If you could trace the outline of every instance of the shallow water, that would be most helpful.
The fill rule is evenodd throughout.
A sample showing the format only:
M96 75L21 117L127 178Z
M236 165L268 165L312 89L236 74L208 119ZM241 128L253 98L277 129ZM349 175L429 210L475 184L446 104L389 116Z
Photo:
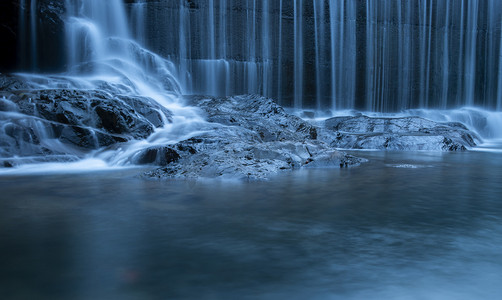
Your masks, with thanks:
M268 182L237 183L216 181L167 181L145 180L135 176L139 170L119 170L81 173L17 175L0 175L0 294L3 299L502 299L502 156L490 144L485 150L465 153L397 152L357 152L356 155L369 158L370 162L358 168L307 170L282 174Z

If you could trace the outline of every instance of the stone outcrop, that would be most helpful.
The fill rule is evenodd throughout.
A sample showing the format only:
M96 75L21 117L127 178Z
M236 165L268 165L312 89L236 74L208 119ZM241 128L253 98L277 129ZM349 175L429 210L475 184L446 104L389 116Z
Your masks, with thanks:
M461 151L467 150L470 147L474 147L479 139L476 134L470 131L462 123L450 122L446 123L436 122L419 117L405 117L393 118L371 117L360 115L349 117L338 117L327 119L324 123L323 139L333 147L347 149L404 150Z
M27 87L14 80L8 80L4 78L0 83L5 83L0 93L0 157L27 156L66 155L70 154L80 156L92 150L126 141L146 138L157 128L164 126L167 122L171 122L171 112L149 98L143 97L136 97L110 93L104 90L52 89L39 90L33 89L23 90L16 87Z
M152 178L182 178L219 177L237 179L264 180L282 171L304 168L333 167L337 168L357 165L366 161L336 150L340 148L351 149L462 151L475 146L477 137L462 124L434 122L420 117L374 118L362 115L330 118L320 123L312 123L288 113L271 99L255 95L249 95L228 97L186 96L182 99L187 106L195 107L208 123L203 122L188 136L177 142L159 142L152 133L157 129L174 121L171 112L150 98L130 95L119 87L105 83L94 89L76 89L63 78L25 79L18 76L1 75L0 80L0 167L11 167L23 162L76 160L96 150L95 154L110 158L121 152L119 162L141 165L150 165L160 167L143 175ZM51 84L62 88L46 89L43 80L51 80Z
M209 123L207 131L189 139L180 142L170 147L171 151L175 151L179 156L176 160L162 168L149 172L144 176L156 178L182 178L219 177L258 180L265 179L283 170L291 170L308 167L344 167L357 165L366 160L354 157L332 149L326 144L317 139L317 128L311 124L295 116L286 113L283 108L279 106L269 99L258 96L237 96L225 98L201 97L192 97L187 99L188 103L198 107L204 112Z

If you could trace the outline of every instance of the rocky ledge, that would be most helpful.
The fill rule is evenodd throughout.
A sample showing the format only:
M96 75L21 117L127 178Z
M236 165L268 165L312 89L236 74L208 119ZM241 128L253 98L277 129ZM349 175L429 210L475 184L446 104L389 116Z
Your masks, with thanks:
M353 149L367 149L413 151L419 150L440 151L465 151L470 147L474 147L479 139L476 134L466 128L463 124L455 122L450 122L444 123L431 121L420 117L407 117L391 118L360 116L342 117L337 117L328 119L323 123L322 139L334 148Z
M0 167L11 167L19 163L27 163L35 161L57 161L77 159L95 153L113 156L117 153L126 153L123 163L160 167L143 175L152 178L179 178L220 177L261 180L285 170L293 170L301 168L346 167L358 165L366 160L336 150L340 148L349 149L419 150L460 151L475 145L477 136L460 123L439 123L417 117L395 118L371 118L363 115L331 118L321 124L309 122L288 113L272 100L259 96L250 95L219 98L202 96L191 96L184 99L187 106L196 107L207 121L187 138L173 144L151 143L157 129L175 121L172 113L149 98L122 93L121 89L105 84L103 88L86 90L71 88L65 83L58 89L43 89L15 76L0 76ZM136 143L148 138L148 143Z
M65 157L71 160L81 157L94 150L132 140L143 139L152 134L154 130L172 121L171 112L149 98L112 93L105 90L87 90L67 88L55 89L40 89L30 88L20 79L14 76L2 76L0 82L0 165L10 166L16 164L13 159L8 159L15 157L17 161L29 160L24 158L28 157L34 161L40 161L61 160Z
M210 123L207 131L189 139L170 146L145 150L139 157L149 157L151 161L165 161L166 166L144 174L148 177L159 178L181 178L220 177L258 180L265 179L281 171L315 167L345 167L358 165L365 160L335 150L325 143L317 139L318 128L295 116L289 114L271 100L263 97L246 95L225 98L197 97L187 98L188 104L199 107L203 112Z

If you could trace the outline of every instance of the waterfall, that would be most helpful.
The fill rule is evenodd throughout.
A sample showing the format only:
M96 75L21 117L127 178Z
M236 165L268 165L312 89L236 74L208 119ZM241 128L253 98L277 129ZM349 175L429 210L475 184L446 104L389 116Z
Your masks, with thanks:
M20 0L19 5L19 37L20 35L18 46L20 53L20 67L21 69L25 69L24 59L26 56L26 47L24 43L23 43L26 39L26 32L25 15L25 11L26 11L25 7L26 3L24 2L27 0Z
M331 1L329 6L330 10L330 16L331 50L331 89L332 107L335 108L337 107L337 82L335 75L337 71L336 54L336 41L338 40L337 35L336 27L337 9L336 5L339 3L335 1Z
M146 101L146 106L153 100L168 110L174 123L169 123L167 113L159 110L159 116L163 121L164 126L159 128L146 140L133 140L120 146L120 152L112 149L90 154L88 158L97 159L108 165L119 165L130 164L134 155L149 147L174 143L184 138L189 138L193 132L199 132L206 126L206 122L200 117L196 109L184 105L180 96L184 91L178 80L177 68L172 62L144 48L133 38L134 34L141 35L139 28L145 28L143 24L135 24L131 29L125 5L122 0L65 0L66 15L61 17L64 21L66 34L64 45L67 58L67 69L65 73L49 75L35 74L19 74L35 89L50 90L57 89L81 90L92 93L96 91L105 95L110 95L110 101L117 100L113 97L129 97L139 102ZM34 122L33 130L42 145L50 145L49 149L58 149L63 153L81 158L83 151L65 146L46 132L52 130L36 125L32 116L26 116L26 122ZM26 26L23 19L20 25L21 34L34 46L38 45L36 36L32 32L37 32L37 25ZM136 22L144 22L144 4L135 2L131 13ZM38 49L35 49L22 58L30 62L31 66L36 66L36 61L30 60L32 53L38 53ZM96 131L91 126L89 129L91 136L96 137ZM20 15L26 15L26 7L22 5ZM32 35L23 33L30 27ZM97 139L92 145L99 145ZM31 1L31 9L36 1ZM143 11L140 15L138 9Z
M324 61L323 53L324 45L323 41L324 35L324 20L323 16L324 12L324 1L314 1L314 15L315 37L315 57L316 83L316 109L321 111L322 93L322 86L324 83L324 79L321 75L322 68L321 67L321 61Z
M68 20L66 29L67 33L68 49L68 64L69 68L81 67L85 63L99 62L103 61L108 57L115 57L117 49L107 42L106 39L129 40L129 35L125 12L120 0L110 0L103 4L101 0L89 0L81 2L70 0L66 0L66 8L68 16Z
M20 67L25 70L33 71L37 69L37 54L38 36L37 32L38 28L38 9L36 0L19 0L19 33Z
M30 35L31 43L31 64L33 69L36 70L37 66L37 38L38 40L37 31L37 14L38 10L37 5L37 1L35 0L31 0L30 13L30 23L31 37Z
M283 30L283 0L279 0L279 17L278 34L278 38L277 69L277 99L282 99L282 61L283 33L282 28Z
M326 114L355 109L378 113L397 112L462 121L487 137L500 137L502 100L502 4L496 0L429 0L411 1L297 0L292 1L250 0L147 1L143 0L66 0L49 12L39 9L47 7L45 2L33 0L19 0L19 53L22 71L43 71L47 51L63 43L66 72L61 74L45 75L23 74L32 85L41 89L75 89L96 90L115 95L153 100L171 112L173 123L157 129L147 140L128 142L121 153L104 151L99 154L101 159L112 164L126 164L135 153L146 147L169 144L206 129L206 124L194 109L183 104L181 94L199 94L221 96L250 93L276 97L279 104L301 110L314 109ZM57 14L64 25L64 34L59 35L63 41L49 45L45 35L55 28L40 27ZM43 128L35 126L41 137L50 140ZM441 108L441 113L432 111Z
M179 40L178 69L179 79L182 86L185 92L193 90L191 75L191 63L190 65L191 57L191 47L189 13L189 9L183 4L185 0L180 0L179 5L179 24L178 22L179 30Z
M465 94L466 104L470 106L474 105L475 92L474 92L476 76L476 54L477 38L478 14L478 10L479 4L478 0L469 0L468 3L467 31L466 46L466 56L465 79L464 85L465 89Z
M472 106L502 110L502 4L496 0L422 0L413 2L386 0L377 1L361 0L296 0L292 1L250 0L144 1L95 0L67 1L67 68L76 74L110 71L121 72L116 63L121 60L124 65L142 65L133 56L157 53L176 64L165 63L164 73L168 73L176 92L188 94L206 94L218 96L249 93L275 97L280 104L301 109L332 110L359 109L380 112L392 112L415 108L444 109ZM38 27L37 0L20 0L19 17L20 55L24 70L35 70L43 60L42 54L35 49L45 42L38 35L43 33ZM136 48L136 54L131 53L131 48ZM131 21L127 22L127 11Z
M256 41L257 37L256 26L257 26L256 19L256 13L257 15L256 6L256 0L247 0L247 30L248 40L247 38L248 60L249 64L247 68L247 74L248 78L247 87L248 93L252 94L252 93L256 92L258 83L257 80L256 55Z
M147 3L142 0L136 0L133 5L132 12L131 20L134 26L133 28L134 36L137 42L142 45L146 45L146 40L145 36L146 34L145 23L145 19L146 7Z
M294 107L299 109L303 107L303 87L304 83L303 74L303 59L304 61L303 52L303 0L294 0Z
M444 27L443 31L444 31L442 39L443 39L442 58L441 56L442 64L442 85L441 98L440 108L446 109L449 89L449 74L450 70L449 65L450 67L449 56L449 36L450 25L449 27L450 19L450 10L449 1L446 1L444 10L446 10ZM438 22L439 24L439 19L443 17L438 13Z
M154 97L165 105L172 101L161 94L165 92L175 94L180 94L182 90L176 78L176 70L173 64L140 46L129 31L128 20L124 6L121 0L111 0L104 2L100 0L86 0L82 1L66 0L67 19L66 24L68 67L69 73L75 75L95 76L110 83L124 85L124 81L132 84L131 88L137 93Z
M262 32L261 34L263 39L262 44L262 59L263 63L262 72L262 94L266 96L271 96L270 89L270 80L271 74L270 75L271 66L271 57L270 40L271 36L270 27L270 20L269 16L270 8L268 0L262 0Z

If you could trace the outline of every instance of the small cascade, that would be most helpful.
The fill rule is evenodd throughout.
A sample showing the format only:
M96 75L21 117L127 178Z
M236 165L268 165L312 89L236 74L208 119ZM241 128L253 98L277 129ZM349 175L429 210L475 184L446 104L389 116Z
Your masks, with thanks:
M271 45L271 39L270 10L270 5L268 0L262 0L262 28L261 35L263 40L262 43L262 49L261 54L263 63L262 72L262 80L263 84L261 89L264 96L272 96L271 89L271 79L272 75L271 72L272 68Z
M247 93L251 94L257 90L258 81L257 78L256 55L257 24L256 20L257 12L256 4L256 0L248 0L247 3L246 17L247 21L247 46L248 52L247 54L249 65L247 69Z
M145 19L146 9L147 3L143 0L136 0L132 5L132 10L131 19L133 26L133 31L135 39L140 45L146 45L146 36Z
M31 0L30 9L30 29L31 51L31 66L33 67L33 71L37 69L37 38L38 40L37 30L38 26L37 25L37 15L38 9L36 0Z
M355 95L356 50L356 45L355 41L356 33L356 7L353 1L346 2L342 1L332 1L329 8L331 39L330 43L331 61L331 109L341 109L349 107L354 107ZM373 56L374 48L368 48L368 64L372 63L375 57ZM368 30L372 30L371 24L368 24Z
M27 41L26 40L26 31L25 12L26 0L20 0L19 5L19 34L20 38L19 39L19 43L18 47L20 52L20 67L21 69L25 69L25 64L26 52L27 48L25 44L23 42Z
M68 70L70 74L81 76L95 76L91 79L95 81L103 80L117 84L130 83L132 88L139 94L151 96L155 95L156 99L164 104L173 100L160 95L167 92L173 95L181 94L181 87L176 78L176 68L172 63L143 48L133 39L128 29L128 23L125 10L121 0L112 0L105 2L98 0L87 0L82 2L67 0L66 5L67 15L66 32L67 36Z
M294 0L294 108L299 109L303 108L303 89L304 85L303 68L303 62L304 58L303 47L303 0Z
M315 57L316 83L316 109L321 111L321 104L323 96L322 91L322 85L325 85L323 76L321 74L322 70L321 65L321 61L324 61L323 51L324 47L324 38L325 34L324 29L324 1L314 1L314 15L315 37L315 50L316 59Z
M278 35L278 39L277 44L278 42L277 64L276 71L277 69L277 92L276 96L278 100L283 98L282 95L282 89L283 85L282 80L282 60L283 54L282 56L283 42L283 0L279 0L279 14Z
M178 67L179 81L182 86L184 91L191 91L193 90L191 74L191 42L190 35L191 31L190 22L190 12L188 7L184 5L185 0L180 0L179 5L179 14L178 18L179 34Z
M450 70L450 66L449 49L450 45L449 41L450 35L450 23L451 11L449 3L451 1L445 1L444 3L445 5L443 9L446 13L443 17L441 14L437 14L438 24L444 16L444 27L442 38L443 39L442 54L439 58L442 62L442 82L441 84L442 88L440 97L441 101L439 107L442 109L446 109L447 105L447 101L449 93L449 84L448 75Z
M460 122L476 133L484 140L498 140L502 139L502 131L499 129L502 128L502 113L484 110L483 109L466 107L466 108L447 110L438 110L416 109L403 111L403 113L398 116L418 116L435 121L442 122Z
M159 120L152 119L156 125L144 129L154 131L147 140L143 140L144 131L140 139L121 144L121 150L109 149L88 154L85 150L67 146L60 142L52 128L47 126L47 121L40 119L36 110L38 104L33 101L34 110L29 116L15 111L2 114L0 136L6 129L16 133L19 128L30 128L29 138L35 137L41 144L34 149L19 154L26 156L30 151L36 155L45 147L55 153L64 154L63 161L79 159L85 157L102 160L109 165L135 164L131 158L136 152L152 146L173 143L196 132L200 132L206 123L198 114L194 108L184 106L180 98L183 89L177 79L177 69L173 63L142 47L132 36L123 0L65 0L66 15L64 19L66 32L67 73L49 75L29 74L18 74L30 87L30 93L34 95L40 94L40 101L48 101L54 104L54 99L65 99L68 93L75 97L71 107L63 103L71 113L83 116L80 125L85 133L81 133L85 139L86 149L93 149L103 144L97 141L102 134L96 124L109 118L95 115L108 112L89 107L91 101L97 105L119 105L115 108L136 107L143 112L125 111L120 115L134 123L134 118L139 118L137 122L148 122L142 114L154 114ZM136 9L146 3L134 3ZM33 42L32 35L26 35L27 39ZM59 160L57 155L47 159ZM136 21L141 22L141 17L137 14ZM2 102L9 103L9 99L0 99ZM25 162L37 162L33 158ZM23 25L20 30L31 27ZM144 25L135 24L136 29ZM134 134L129 138L137 138ZM107 104L100 102L105 99ZM0 157L6 157L0 152Z
M19 31L20 67L24 70L35 71L37 68L37 54L38 36L37 32L38 28L37 24L38 22L37 15L38 13L37 0L19 0Z

